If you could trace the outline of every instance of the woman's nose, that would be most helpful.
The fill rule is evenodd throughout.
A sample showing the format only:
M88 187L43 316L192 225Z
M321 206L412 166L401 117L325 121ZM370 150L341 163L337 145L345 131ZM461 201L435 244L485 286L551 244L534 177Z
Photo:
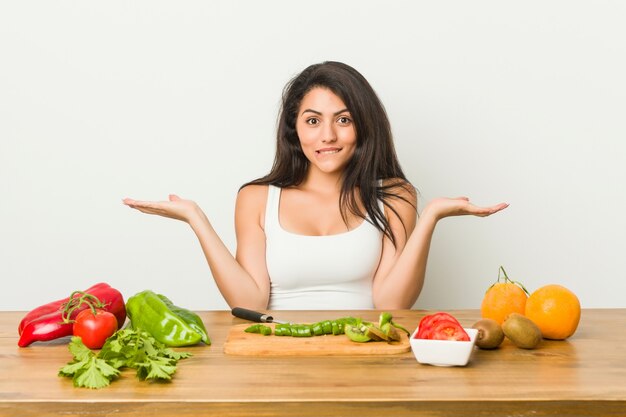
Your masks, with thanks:
M328 143L333 142L337 140L337 136L335 130L332 125L326 125L323 130L322 133L322 142L324 143Z

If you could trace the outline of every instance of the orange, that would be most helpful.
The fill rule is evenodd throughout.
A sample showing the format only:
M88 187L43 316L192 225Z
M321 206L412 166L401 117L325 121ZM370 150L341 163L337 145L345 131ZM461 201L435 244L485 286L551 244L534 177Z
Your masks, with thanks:
M562 340L572 336L575 332L578 326L581 314L581 307L578 297L570 290L560 285L553 284L542 287L533 292L528 298L525 309L525 315L535 323L540 329L544 338L549 339Z
M526 301L528 297L527 292L522 285L509 279L501 266L497 280L486 292L481 305L481 316L484 318L490 318L502 324L508 315L514 312L524 315L525 311ZM504 282L500 282L500 270L504 275Z

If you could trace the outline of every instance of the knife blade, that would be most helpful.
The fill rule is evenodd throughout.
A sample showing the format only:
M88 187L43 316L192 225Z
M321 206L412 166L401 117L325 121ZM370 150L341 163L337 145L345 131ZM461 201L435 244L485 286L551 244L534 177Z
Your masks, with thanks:
M285 321L275 320L273 316L263 313L239 307L234 307L231 312L233 316L247 320L260 323L273 323L284 324L289 323Z

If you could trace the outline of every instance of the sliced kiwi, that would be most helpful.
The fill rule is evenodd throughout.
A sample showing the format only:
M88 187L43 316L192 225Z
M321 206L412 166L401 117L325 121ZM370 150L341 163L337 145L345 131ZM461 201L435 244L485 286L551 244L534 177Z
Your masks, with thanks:
M362 343L372 340L366 333L368 328L367 326L361 324L357 325L346 324L344 328L345 333L351 341Z
M384 324L381 328L382 331L387 335L391 342L392 341L399 341L401 340L401 336L395 326L393 326L391 322L389 322Z
M365 334L373 340L376 341L389 341L389 337L380 329L374 325L365 326L367 327L367 329Z

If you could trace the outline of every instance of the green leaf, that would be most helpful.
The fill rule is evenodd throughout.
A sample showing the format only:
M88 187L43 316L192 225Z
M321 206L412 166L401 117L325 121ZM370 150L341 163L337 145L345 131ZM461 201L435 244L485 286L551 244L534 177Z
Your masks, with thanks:
M161 354L166 357L176 360L178 360L188 358L192 356L192 354L187 352L181 352L173 351L175 350L168 348L166 348L161 350Z
M137 363L137 375L139 379L158 379L169 380L176 370L175 362L170 359L162 357L147 357L145 362Z
M114 352L110 351L105 354L100 353L98 356L99 359L104 361L114 368L118 369L128 365L128 358L122 353Z
M146 338L144 339L143 348L145 353L149 356L153 356L158 354L157 348L155 347L151 338Z
M73 379L74 385L76 387L84 387L93 389L97 389L105 387L110 384L110 379L103 375L96 363L97 360L94 356L89 362L83 369L81 372L76 373Z
M81 361L75 361L68 363L65 367L61 368L58 375L63 376L72 377L78 372L86 365L87 365L91 358L87 358Z
M176 365L166 365L162 364L152 363L149 369L149 372L145 379L157 379L170 380L172 376L176 370Z
M123 345L118 338L114 338L114 339L109 338L105 344L102 348L101 353L113 352L118 353L123 349Z
M136 369L136 377L140 380L145 380L149 372L149 367L147 364L143 363L137 363L135 367Z
M84 345L81 338L77 336L72 336L70 344L67 346L74 357L74 359L78 361L82 361L96 355L88 348Z
M112 366L104 360L100 359L96 359L95 361L95 365L104 377L106 377L110 379L117 377L120 373L120 372L117 368Z

